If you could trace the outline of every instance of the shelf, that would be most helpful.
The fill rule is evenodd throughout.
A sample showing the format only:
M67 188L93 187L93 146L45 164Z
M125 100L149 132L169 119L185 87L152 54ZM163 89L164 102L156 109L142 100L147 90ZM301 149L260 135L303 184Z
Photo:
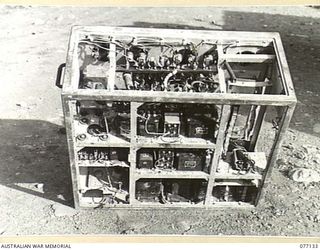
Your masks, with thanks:
M96 161L93 162L89 160L83 160L79 161L78 159L77 163L79 167L116 167L114 166L123 167L130 167L129 163L127 162L115 160L109 160L100 162Z
M138 201L133 204L120 203L118 204L107 204L101 205L98 203L93 203L91 198L81 198L79 202L80 207L85 208L92 208L99 207L109 209L111 208L122 209L132 208L137 209L155 208L160 209L190 209L195 208L199 209L199 208L203 209L230 208L234 208L253 209L254 205L248 203L238 202L218 202L208 205L204 205L203 202L196 204L188 203L184 203L162 204L154 202L140 202Z
M87 133L87 131L88 125L80 123L78 120L74 120L74 126L75 142L75 146L82 147L130 147L130 142L122 138L109 133L107 139L103 140L102 140L97 136L93 136ZM78 136L83 134L87 137L86 138L82 140L78 139Z
M116 136L109 134L108 133L108 138L105 140L101 140L97 137L96 137L86 134L87 138L85 140L81 141L80 142L77 138L76 141L76 147L130 147L130 142ZM79 132L78 134L75 135L79 135Z
M211 148L211 149L215 147L215 143L211 142L211 141L200 138L189 138L182 136L177 137L179 138L169 137L153 137L137 136L136 144L138 147L142 147L163 148Z
M251 203L241 202L222 202L216 201L218 202L214 202L210 205L216 207L230 207L228 208L235 207L252 208L254 208L254 205L250 204Z
M223 208L227 207L248 208L254 208L254 205L244 202L213 202L209 205L205 205L204 202L194 203L182 202L168 203L162 204L158 202L143 202L135 200L134 204L132 204L132 207L142 207L140 208L146 207L151 208L149 207L162 208L187 208L194 208L192 207L199 208L206 208L204 209L221 207Z
M241 187L248 186L246 187L258 186L258 182L253 181L258 179L248 179L252 181L250 182L241 182L239 181L245 180L247 179L239 179L238 177L237 181L229 179L226 180L222 182L218 181L220 182L216 182L215 181L214 186L243 186Z
M128 192L123 190L121 191L116 192L110 191L106 189L101 185L101 187L96 186L94 187L82 187L80 188L81 192L81 194L83 194L88 191L91 190L96 190L94 189L99 190L97 189L102 190L104 195L111 194L115 194L115 197L118 198L122 198L129 194ZM86 197L81 197L84 198L88 198ZM90 196L89 198L91 198Z
M169 178L198 179L208 179L210 175L206 173L201 171L183 171L171 170L173 171L167 170L160 170L140 169L136 169L135 175L135 179L148 178L156 179L157 178Z
M175 207L183 208L188 207L204 207L204 202L195 203L187 202L173 202L169 203L151 202L146 202L135 200L133 206L144 207L151 207L149 206L160 208L160 207L164 207L168 208Z
M228 162L231 162L231 153L227 153L227 159L226 161L222 160L220 160L217 170L218 171L214 174L215 179L262 179L262 175L261 172L266 168L267 160L264 152L248 152L249 155L255 162L257 170L258 170L257 173L251 173L241 174L236 170L232 169L231 164Z
M98 202L93 202L93 199L90 197L80 197L80 199L79 203L81 207L90 208L99 207L102 205ZM103 207L111 207L122 208L120 207L127 208L128 206L132 206L132 205L122 202L124 203L110 204L103 204Z

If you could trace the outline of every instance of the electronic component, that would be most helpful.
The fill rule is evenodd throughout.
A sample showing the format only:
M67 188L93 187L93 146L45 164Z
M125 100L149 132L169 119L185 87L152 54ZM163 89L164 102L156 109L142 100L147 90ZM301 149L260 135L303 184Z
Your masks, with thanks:
M232 152L232 168L236 170L238 170L239 173L247 173L252 172L250 173L255 173L256 171L255 161L251 159L245 147L241 146L234 141L231 140L229 146L231 148Z
M154 168L154 160L153 155L152 153L144 152L140 152L138 156L138 161L137 165L139 169L140 168L150 169Z
M116 46L114 51L117 55L115 68L117 72L116 74L115 89L120 90L124 89L129 90L189 92L207 92L211 93L216 92L219 88L219 83L217 79L217 48L215 44L207 44L204 41L198 44L183 41L171 43L158 38L146 39L142 38L133 38L132 40L122 41L117 41ZM111 40L98 38L94 39L90 38L84 38L79 41L80 60L86 62L81 65L81 75L79 87L87 89L108 89L108 72L111 68L110 49Z
M115 192L125 190L123 191L128 191L129 185L129 172L128 168L126 168L115 166L117 167L107 167L103 168L101 167L95 168L97 167L92 167L88 168L87 183L87 187L90 189L99 189L103 188L107 189L105 191Z
M148 179L139 179L136 183L136 198L138 201L147 202L159 202L160 200L162 187L162 183L160 180Z
M167 202L189 202L190 200L190 195L189 191L191 191L185 188L187 187L188 189L188 186L183 183L183 182L179 180L175 181L167 181L165 187L165 197Z
M179 113L165 113L164 116L164 136L171 137L178 137L180 134L180 117Z
M128 168L117 167L99 168L92 168L88 168L87 181L87 189L84 193L84 197L91 197L94 203L105 204L126 203L128 202L129 180L129 173Z
M193 179L189 180L169 179L139 179L136 183L136 199L143 202L150 202L173 203L179 202L198 203L204 201L207 185L207 181Z
M155 163L155 168L164 169L174 169L174 151L169 149L160 149L158 153L158 157Z
M187 124L186 133L188 137L198 138L209 139L213 139L214 137L215 128L216 124L215 120L212 119L205 116L195 116L187 119Z
M117 150L111 149L110 150L110 154L109 152L110 158L110 160L118 160L118 155Z
M254 202L255 199L257 194L257 188L253 186L238 186L226 185L222 185L220 186L215 186L213 189L213 193L212 193L215 200L215 201L222 202L246 202L250 203Z
M192 171L204 171L209 172L212 156L213 150L191 149L193 150L187 149L142 149L138 151L137 158L137 167L140 168L149 169L156 168L160 170L169 170Z
M118 122L117 130L117 134L122 137L128 139L130 138L130 119L126 117L122 116L119 115L117 118L117 124Z
M175 154L175 158L177 163L177 170L186 171L201 171L203 167L205 158L204 159L204 155L201 155L198 151L197 153L191 152L180 152Z
M80 141L83 141L87 138L98 137L99 140L104 141L108 139L110 134L116 135L128 140L130 137L130 102L116 102L94 101L78 101L76 107L77 113L76 117L82 127L80 131L85 132L83 135L77 135L77 139Z
M164 198L166 202L174 203L177 202L183 202L196 203L200 202L204 200L207 186L207 182L202 180L194 180L196 179L186 180L172 179L170 180L168 179L163 181L164 189Z
M107 149L103 149L91 148L89 149L88 148L78 151L78 160L81 161L85 161L89 160L91 162L89 163L95 162L99 162L108 161L109 159L109 153Z
M219 114L215 105L199 105L182 104L166 103L162 104L158 103L148 103L139 107L137 121L137 134L142 136L153 137L162 137L160 138L169 137L178 138L182 135L187 137L200 138L210 140L214 140L215 136L217 120L219 119Z
M144 136L155 136L159 135L160 115L155 113L151 114L152 113L147 113L145 118L138 117L138 134Z
M99 148L87 147L77 152L79 165L80 164L91 165L104 165L104 166L108 165L127 166L129 150L126 148Z
M162 117L160 104L156 103L148 103L144 105L143 105L138 109L138 113L139 115L137 119L137 125L138 129L137 133L140 135L145 136L157 136L161 135L160 130L160 121Z
M124 138L129 139L130 137L130 104L127 102L114 102L112 109L113 110L115 114L113 122L114 130L115 132L116 130L116 134Z
M206 151L205 162L203 170L204 172L209 173L211 165L213 153L214 151L211 149L207 149Z

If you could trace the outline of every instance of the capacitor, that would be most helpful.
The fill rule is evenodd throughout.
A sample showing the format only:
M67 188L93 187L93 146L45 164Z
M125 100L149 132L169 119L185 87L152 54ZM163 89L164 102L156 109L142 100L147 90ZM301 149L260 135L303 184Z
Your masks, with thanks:
M99 51L98 47L93 47L91 51L91 54L92 58L97 59L95 60L99 59Z
M223 200L227 202L229 201L229 192L230 190L228 185L226 186L225 187L225 192L224 190Z
M206 68L210 67L213 63L213 59L214 61L213 56L214 55L206 55L204 59L204 62L203 63L205 68Z
M140 52L139 55L139 57L137 59L139 65L142 66L146 63L146 54L144 52Z
M134 56L133 52L129 51L128 50L127 57L128 61L133 61L134 60Z
M211 150L207 150L206 153L205 162L205 166L204 170L207 172L209 172L212 155L212 151Z
M154 57L150 57L149 62L148 63L150 68L155 68L156 66L156 61Z
M168 67L170 64L170 62L167 56L159 56L159 65L162 67Z
M188 63L190 64L194 62L196 58L195 55L191 54L188 56Z
M88 160L89 155L88 154L87 152L83 152L83 160Z
M183 58L182 54L178 53L176 54L175 54L173 58L173 62L177 65L181 64L183 60Z
M124 73L123 76L127 89L133 89L134 87L134 86L131 73Z
M99 157L98 156L99 152L98 154L98 150L94 150L94 160L98 160Z
M99 159L100 161L104 161L105 159L105 157L104 152L100 152L99 155Z
M91 152L89 155L89 160L91 161L95 160L94 157L94 156Z
M78 160L82 160L82 152L77 152Z

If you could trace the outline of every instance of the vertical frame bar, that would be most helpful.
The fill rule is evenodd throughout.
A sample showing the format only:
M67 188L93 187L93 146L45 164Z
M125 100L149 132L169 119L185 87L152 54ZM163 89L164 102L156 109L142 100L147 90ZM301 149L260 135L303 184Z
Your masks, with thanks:
M108 90L113 92L115 83L116 58L116 46L114 43L110 43L109 58L109 62L110 62L107 78L108 86Z
M79 194L79 173L75 159L76 159L75 150L75 143L74 138L75 138L73 126L73 115L71 111L72 110L70 106L75 104L75 100L72 100L67 97L63 96L62 97L62 104L65 117L65 124L67 140L69 155L70 167L72 186L73 190L74 206L76 210L80 207Z
M130 149L130 166L129 187L129 194L130 192L129 200L129 204L133 204L137 203L135 198L136 180L135 176L136 166L137 150L136 146L137 134L137 112L138 108L140 105L140 103L132 102L130 102L130 144L131 142Z
M295 103L294 105L286 107L286 110L285 110L281 120L281 125L280 123L279 129L272 147L271 153L270 154L271 156L267 164L266 170L262 178L260 186L260 189L257 195L257 197L255 203L256 207L264 198L265 192L265 190L268 185L270 181L270 178L272 171L273 168L276 163L277 158L281 149L281 146L285 137L285 134L288 128L295 109Z
M222 44L217 44L218 60L217 66L218 74L220 89L221 93L225 93L227 92L227 88L226 85L224 72L222 68L223 64L223 51Z
M212 193L213 185L214 187L216 169L219 163L220 158L223 151L223 149L225 138L226 129L230 114L230 109L232 108L228 105L223 105L221 113L221 118L219 124L219 130L217 138L216 145L213 158L211 163L209 180L208 183L205 202L205 205L210 205Z
M267 106L263 105L265 106L260 106L259 112L257 118L257 120L254 126L253 134L251 140L250 139L249 151L254 151L258 140L258 135L259 137L260 132L263 122L266 112Z

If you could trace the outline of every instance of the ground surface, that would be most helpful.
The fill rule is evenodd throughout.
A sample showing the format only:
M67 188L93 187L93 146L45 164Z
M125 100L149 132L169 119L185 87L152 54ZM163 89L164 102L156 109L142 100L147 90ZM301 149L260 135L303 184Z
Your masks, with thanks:
M320 9L307 7L197 8L97 8L9 6L0 6L0 55L1 90L0 95L0 159L0 235L51 234L181 234L222 235L255 235L320 236L320 210L319 183L300 184L288 178L288 171L295 167L305 167L319 170L320 158L320 100L319 96L320 62ZM54 86L56 69L65 59L70 28L73 24L84 25L108 25L175 28L262 31L277 31L281 34L299 101L279 159L272 175L272 183L266 188L266 200L255 210L158 210L102 210L76 211L72 209L73 204L65 134L62 133L62 111L60 99L60 90Z

